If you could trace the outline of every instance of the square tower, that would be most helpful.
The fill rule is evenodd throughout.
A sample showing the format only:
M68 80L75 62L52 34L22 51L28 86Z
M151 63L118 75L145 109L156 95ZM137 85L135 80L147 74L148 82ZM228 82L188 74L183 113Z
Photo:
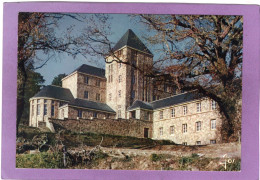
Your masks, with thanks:
M153 64L153 54L149 50L135 34L130 28L122 37L117 43L113 49L114 53L107 57L106 69L107 87L107 91L106 101L109 106L113 108L113 110L117 112L117 118L127 118L126 112L128 107L132 105L135 100L139 100L148 102L152 101L152 80L149 74L152 74Z

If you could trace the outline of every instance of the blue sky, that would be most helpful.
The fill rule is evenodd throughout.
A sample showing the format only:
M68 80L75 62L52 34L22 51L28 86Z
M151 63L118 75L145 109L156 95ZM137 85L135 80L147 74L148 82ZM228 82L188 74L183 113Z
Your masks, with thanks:
M40 73L44 77L45 81L45 85L51 84L53 78L59 74L64 73L68 74L83 64L87 64L99 67L104 68L105 62L104 64L104 59L97 59L93 65L93 58L89 57L89 59L84 58L84 57L79 55L74 59L66 54L62 53L53 58L44 66L36 71ZM128 29L132 29L135 33L147 46L153 54L153 49L149 45L145 43L142 37L146 32L143 25L139 23L137 23L130 17L126 14L112 14L111 26L111 30L113 34L109 37L112 42L116 43L123 35ZM73 33L77 34L81 32L82 28L86 25L82 22L77 21L70 18L65 18L60 24L59 29L56 30L58 35L64 33L66 28L71 25L75 26L74 27ZM47 55L39 54L43 60L47 58ZM37 66L36 67L42 64L38 63L34 65Z

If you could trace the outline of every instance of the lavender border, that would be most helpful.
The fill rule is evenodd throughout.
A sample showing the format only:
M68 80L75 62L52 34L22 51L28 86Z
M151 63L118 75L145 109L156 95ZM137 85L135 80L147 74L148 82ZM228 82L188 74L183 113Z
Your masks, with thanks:
M258 179L259 157L259 87L260 79L259 75L260 69L259 63L260 57L259 51L260 43L260 23L259 6L249 5L220 5L198 4L144 3L141 6L140 3L70 3L39 2L33 3L4 3L4 31L3 64L3 92L2 139L2 178L15 179L114 179L178 179ZM67 12L90 13L139 13L170 14L203 14L236 15L243 15L244 19L244 37L243 86L242 99L243 103L242 112L242 168L241 172L198 172L176 171L144 171L110 170L84 170L42 169L15 169L15 140L16 134L15 130L16 118L16 93L17 71L17 38L18 12L37 12Z

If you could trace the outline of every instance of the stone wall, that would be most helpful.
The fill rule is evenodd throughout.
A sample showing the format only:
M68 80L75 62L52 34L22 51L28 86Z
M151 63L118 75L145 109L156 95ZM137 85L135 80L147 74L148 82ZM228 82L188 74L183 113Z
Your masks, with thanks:
M104 134L116 135L125 136L129 136L141 138L144 138L144 129L148 127L148 137L151 138L152 134L152 122L150 121L145 121L133 119L92 119L94 120L88 119L78 119L80 120L71 119L67 120L49 119L49 120L53 125L56 131L57 131L59 127L60 127L64 128L73 132L88 132Z

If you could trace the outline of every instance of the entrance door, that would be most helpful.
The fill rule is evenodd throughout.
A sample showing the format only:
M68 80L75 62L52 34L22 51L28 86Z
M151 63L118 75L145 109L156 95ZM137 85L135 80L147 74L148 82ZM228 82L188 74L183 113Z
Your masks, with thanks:
M148 138L148 134L149 128L144 128L144 138Z

